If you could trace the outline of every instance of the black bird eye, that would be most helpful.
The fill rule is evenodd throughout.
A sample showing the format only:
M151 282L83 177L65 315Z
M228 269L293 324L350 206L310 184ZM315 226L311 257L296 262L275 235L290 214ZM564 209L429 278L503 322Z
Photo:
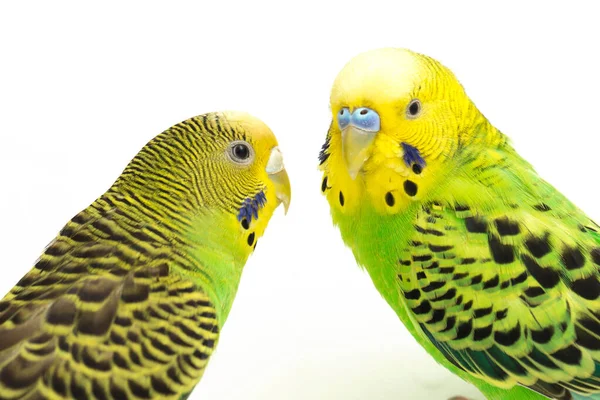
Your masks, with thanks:
M414 118L418 116L420 114L421 110L421 104L419 100L417 99L413 99L409 104L407 108L407 116L410 118Z
M242 141L238 141L231 144L229 152L231 159L235 162L239 163L246 164L250 162L253 155L252 147L247 143Z
M244 144L236 144L233 148L233 155L240 160L245 160L250 157L250 152L248 147Z

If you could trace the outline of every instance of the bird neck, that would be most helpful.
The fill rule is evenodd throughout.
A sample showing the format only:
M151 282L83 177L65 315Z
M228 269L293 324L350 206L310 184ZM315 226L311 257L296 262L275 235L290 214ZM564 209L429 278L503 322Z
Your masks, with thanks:
M167 203L159 199L161 193L131 192L113 188L96 202L97 208L102 208L105 212L111 210L121 219L127 219L122 224L134 227L142 231L159 232L164 240L156 245L167 249L171 260L172 272L193 282L206 292L218 313L218 323L222 326L228 315L239 284L243 267L253 247L249 246L244 235L245 231L235 216L220 209L206 207L202 209L184 207L174 210Z
M235 217L231 215L209 210L208 212L196 214L192 219L192 223L189 229L184 233L187 256L193 260L193 269L182 269L179 273L193 280L207 292L219 314L218 323L222 326L226 321L238 288L244 266L253 248L248 246L240 226Z
M472 146L476 147L480 145L495 147L496 146L501 146L507 142L507 138L496 128L491 124L488 120L475 106L472 101L466 110L461 115L460 121L457 127L458 131L459 144L464 148L466 146Z

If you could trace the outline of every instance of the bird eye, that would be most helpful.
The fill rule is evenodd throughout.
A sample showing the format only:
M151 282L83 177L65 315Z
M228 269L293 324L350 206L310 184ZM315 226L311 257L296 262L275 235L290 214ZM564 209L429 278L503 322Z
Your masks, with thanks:
M413 99L409 104L407 108L407 117L413 119L411 118L415 118L420 114L421 110L421 102L417 99Z
M339 129L342 130L347 127L350 122L350 118L351 116L350 112L348 108L341 108L337 115Z
M233 142L230 146L228 154L233 161L237 163L246 164L250 163L252 159L253 155L253 151L251 146L247 142L241 141L236 141L238 142Z

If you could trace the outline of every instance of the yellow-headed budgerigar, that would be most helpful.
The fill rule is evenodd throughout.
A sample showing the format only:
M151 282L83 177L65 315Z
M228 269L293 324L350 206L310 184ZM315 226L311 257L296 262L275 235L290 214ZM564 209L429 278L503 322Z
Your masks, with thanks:
M69 221L45 250L34 266L0 302L0 399L185 399L201 378L233 302L245 262L263 233L276 207L283 202L287 211L291 195L289 181L275 136L263 122L245 113L226 112L201 115L179 123L155 137L135 157L108 191Z
M330 99L333 120L320 155L323 178L321 188L330 205L332 217L359 264L366 268L375 286L418 342L441 364L479 388L489 399L600 399L600 227L534 171L533 167L514 150L506 136L496 129L473 104L452 72L433 58L402 49L380 49L360 54L345 66L335 80Z

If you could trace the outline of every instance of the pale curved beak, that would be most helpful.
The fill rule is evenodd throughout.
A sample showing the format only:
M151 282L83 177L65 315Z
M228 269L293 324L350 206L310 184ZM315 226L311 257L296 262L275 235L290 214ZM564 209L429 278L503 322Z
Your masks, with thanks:
M369 158L368 150L375 137L378 132L364 130L352 125L351 125L342 130L342 151L350 177L354 180L358 174L366 160Z
M284 204L284 211L287 215L291 199L291 187L288 175L284 166L282 154L278 147L274 147L271 152L267 165L266 171L275 188L276 196L278 202L277 206L282 203Z

